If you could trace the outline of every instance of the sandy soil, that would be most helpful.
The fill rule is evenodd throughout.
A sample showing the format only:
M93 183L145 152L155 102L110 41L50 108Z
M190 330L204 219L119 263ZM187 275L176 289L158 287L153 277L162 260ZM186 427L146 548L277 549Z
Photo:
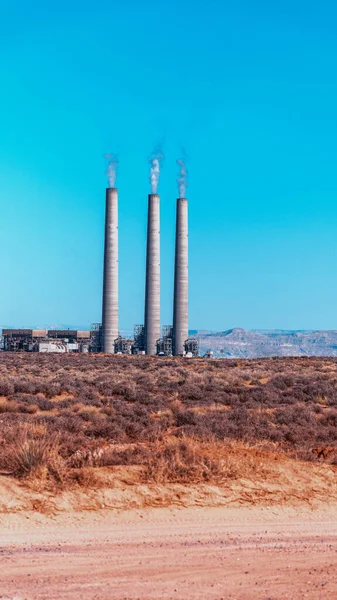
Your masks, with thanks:
M0 519L0 598L21 600L84 599L110 600L115 599L228 599L235 600L333 599L337 598L337 504L313 510L303 506L279 508L273 506L228 508L164 508L117 512L107 511L79 513L71 515L64 513L55 518L33 513L2 515Z

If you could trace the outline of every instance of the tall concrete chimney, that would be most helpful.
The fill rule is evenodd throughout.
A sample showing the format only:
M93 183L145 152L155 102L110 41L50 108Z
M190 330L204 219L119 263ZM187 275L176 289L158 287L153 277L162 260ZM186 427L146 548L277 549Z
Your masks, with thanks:
M148 199L148 214L147 237L146 274L145 303L145 315L144 319L145 339L145 353L151 355L156 355L156 342L160 337L160 198L158 194L149 194Z
M188 202L186 198L177 198L176 227L175 263L174 286L173 326L173 356L182 355L184 352L184 344L188 337Z
M118 192L117 188L107 188L106 193L105 237L104 256L103 293L102 322L102 348L104 353L114 353L114 341L118 336Z

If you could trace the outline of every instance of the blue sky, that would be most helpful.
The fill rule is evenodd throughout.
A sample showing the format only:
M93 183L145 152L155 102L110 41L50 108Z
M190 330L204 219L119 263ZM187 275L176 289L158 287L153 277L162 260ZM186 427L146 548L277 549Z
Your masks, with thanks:
M126 329L143 320L146 214L148 183L148 157L158 140L162 140L165 156L159 187L162 205L162 323L171 323L177 158L183 145L189 157L190 257L190 328L226 329L235 326L254 328L337 329L337 44L336 40L337 10L335 2L244 0L190 0L166 2L60 1L56 3L0 0L0 237L0 325L47 325L64 323L83 326L100 320L105 186L105 153L118 151L120 162L117 182L120 198L120 327Z

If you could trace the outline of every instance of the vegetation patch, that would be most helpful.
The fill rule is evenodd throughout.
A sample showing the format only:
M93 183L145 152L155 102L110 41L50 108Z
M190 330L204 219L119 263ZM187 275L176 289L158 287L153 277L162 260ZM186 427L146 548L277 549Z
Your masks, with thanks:
M158 483L220 483L260 468L258 460L252 462L252 454L245 456L238 448L256 448L264 452L334 465L337 461L337 359L311 358L287 358L240 360L215 360L92 355L69 355L12 354L2 353L0 367L0 470L21 479L40 481L46 486L63 488L71 483L87 485L95 480L94 471L99 467L141 467L143 481Z

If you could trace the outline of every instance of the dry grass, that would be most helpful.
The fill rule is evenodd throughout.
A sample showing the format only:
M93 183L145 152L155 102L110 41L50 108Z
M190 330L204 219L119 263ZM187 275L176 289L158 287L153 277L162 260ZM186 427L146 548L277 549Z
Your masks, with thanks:
M49 435L46 426L35 424L26 424L18 433L16 441L7 449L6 462L7 469L16 477L29 479L32 481L40 481L51 484L61 485L65 479L66 473L66 463L60 454L59 436L57 434Z
M253 478L262 474L267 475L268 471L265 463L261 462L261 456L241 444L233 443L229 445L217 441L207 442L192 438L179 439L170 438L161 443L157 443L147 447L144 463L145 467L144 477L145 481L153 481L160 484L173 483L195 484L200 483L215 483L220 484L229 479Z

